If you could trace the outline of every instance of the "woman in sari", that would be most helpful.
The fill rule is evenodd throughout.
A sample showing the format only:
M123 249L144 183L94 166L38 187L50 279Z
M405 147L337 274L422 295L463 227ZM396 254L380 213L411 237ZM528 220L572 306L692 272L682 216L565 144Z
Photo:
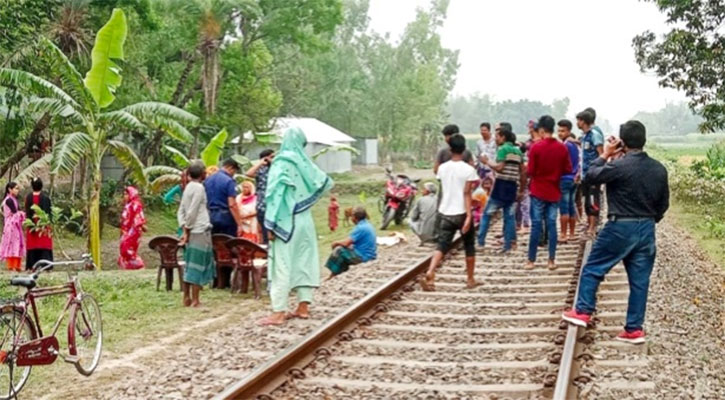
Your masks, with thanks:
M291 128L286 131L279 153L270 167L265 198L266 203L265 226L269 232L268 272L271 283L270 297L274 313L256 322L263 326L283 324L286 319L296 318L309 319L309 307L313 299L313 289L320 285L320 265L316 232L310 208L333 186L332 180L311 161L304 151L307 142L304 134L299 128ZM297 310L288 314L289 294L291 290L296 291L298 302Z
M51 227L48 226L41 230L34 230L28 229L26 233L27 243L26 270L31 270L36 263L41 260L53 261L53 244ZM51 200L43 191L43 181L39 178L34 178L31 182L32 192L27 195L25 199L25 210L26 218L31 219L37 224L38 219L32 206L37 206L47 215L52 219Z
M5 260L8 270L21 272L21 260L26 251L25 242L22 225L25 218L25 213L20 208L17 198L20 188L16 182L9 182L6 186L2 205L4 220L3 235L0 244L0 259Z
M259 225L256 217L257 213L256 207L258 199L255 193L255 187L251 182L246 181L242 183L242 190L241 194L237 196L237 202L242 218L242 230L243 232L241 237L255 243L259 243Z
M144 262L138 255L138 248L142 233L145 229L146 222L143 211L143 207L138 190L131 186L129 186L125 189L124 198L125 205L121 217L121 230L120 253L118 263L120 269L140 269L144 267Z

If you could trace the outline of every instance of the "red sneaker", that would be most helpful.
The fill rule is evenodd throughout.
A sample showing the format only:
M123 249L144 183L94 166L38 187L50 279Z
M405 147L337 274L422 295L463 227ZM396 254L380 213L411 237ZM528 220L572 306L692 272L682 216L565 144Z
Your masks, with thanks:
M643 330L639 329L631 332L624 330L616 337L616 340L632 344L641 344L645 343L646 339L645 334Z
M576 311L573 307L572 309L562 314L562 318L566 321L577 326L586 327L589 323L591 319L591 314L580 313Z

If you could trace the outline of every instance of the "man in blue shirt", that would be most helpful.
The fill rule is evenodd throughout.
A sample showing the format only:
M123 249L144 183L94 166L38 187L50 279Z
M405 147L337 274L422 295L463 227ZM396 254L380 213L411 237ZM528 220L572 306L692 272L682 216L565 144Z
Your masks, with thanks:
M582 149L582 177L586 177L590 164L602 154L604 141L603 135L600 129L594 129L595 115L589 109L582 112L577 115L577 126L584 133L581 139ZM597 184L589 184L585 178L582 184L582 195L585 201L585 211L588 217L588 225L587 234L590 238L594 236L600 213L601 191L601 186Z
M227 159L223 164L221 170L207 178L204 182L207 198L207 204L209 211L212 228L212 234L220 233L235 237L241 237L242 231L242 218L236 200L236 182L233 177L240 169L238 163L231 159Z
M328 279L347 271L351 265L367 262L376 259L377 254L376 233L372 225L369 223L367 214L364 208L360 207L356 207L353 211L353 221L356 225L349 237L341 241L334 242L332 245L333 251L326 263L326 267L330 270L332 274Z

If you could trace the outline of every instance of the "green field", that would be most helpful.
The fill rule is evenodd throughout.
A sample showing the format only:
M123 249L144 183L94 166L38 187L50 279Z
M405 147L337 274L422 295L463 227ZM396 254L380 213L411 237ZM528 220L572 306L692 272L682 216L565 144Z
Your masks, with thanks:
M667 214L674 219L678 226L687 230L718 265L725 266L725 251L722 246L722 239L713 230L713 224L719 226L725 223L723 219L722 208L712 204L705 204L701 201L693 202L687 202L678 199L676 193L671 194L671 207ZM677 170L688 168L694 161L703 160L709 148L714 144L725 141L725 135L721 134L704 135L698 134L692 134L680 137L653 137L648 146L649 153L660 160L673 162ZM670 175L678 172L671 170Z

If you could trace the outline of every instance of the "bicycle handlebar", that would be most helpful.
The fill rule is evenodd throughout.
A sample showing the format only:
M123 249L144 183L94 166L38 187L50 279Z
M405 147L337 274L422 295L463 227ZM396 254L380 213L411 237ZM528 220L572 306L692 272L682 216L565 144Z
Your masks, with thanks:
M54 262L46 260L40 260L35 263L31 269L34 273L33 276L37 277L38 274L56 266L63 266L78 265L83 264L85 269L90 270L95 270L96 268L95 264L90 254L84 254L81 256L81 260L73 261L68 261Z

